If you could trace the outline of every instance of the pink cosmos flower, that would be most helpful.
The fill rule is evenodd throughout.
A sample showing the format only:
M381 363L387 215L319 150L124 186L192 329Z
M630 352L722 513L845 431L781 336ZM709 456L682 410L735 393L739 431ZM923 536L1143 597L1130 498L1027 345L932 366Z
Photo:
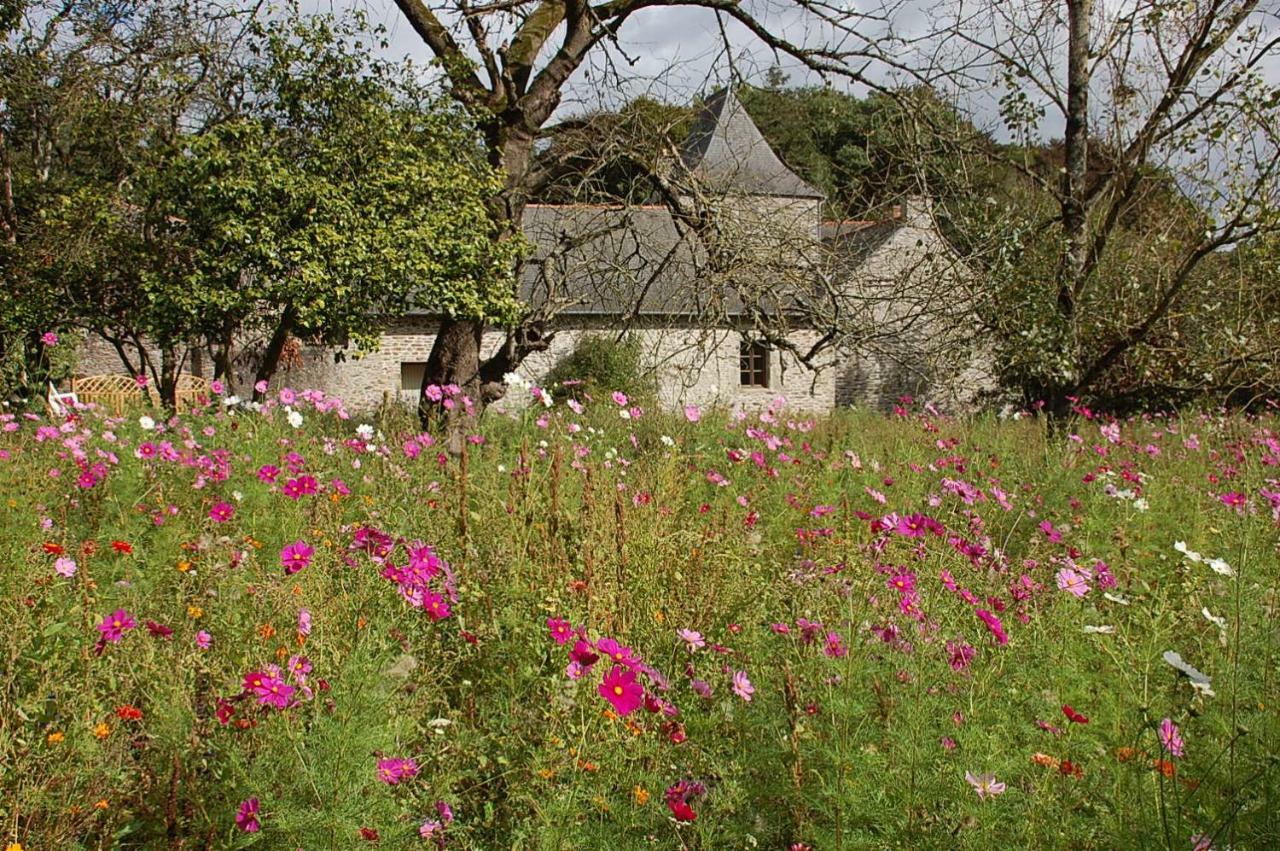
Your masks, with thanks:
M195 635L195 644L200 649L208 649L211 645L211 634L206 631L202 630Z
M77 571L77 564L73 559L64 556L56 559L54 566L55 572L64 577L69 578L73 576Z
M1184 743L1178 728L1170 718L1164 718L1159 725L1158 735L1163 749L1169 752L1171 756L1180 757L1184 756Z
M628 397L620 391L613 391L611 395L612 400L619 406L624 407L628 404Z
M289 672L295 681L301 684L305 684L307 676L312 670L312 665L309 659L305 656L296 654L290 657L288 665Z
M684 414L687 421L691 423L696 423L700 421L701 416L701 412L698 406L694 405L688 405L684 407Z
M442 595L429 591L423 594L422 607L433 621L438 621L449 617L451 613L448 603Z
M414 758L391 758L377 760L377 775L379 780L389 785L396 785L405 780L415 777L419 770Z
M615 664L604 678L597 692L608 701L620 716L625 716L636 710L642 704L643 694L643 687L636 682L637 675L634 671Z
M258 798L250 798L241 802L235 817L235 824L242 831L248 833L258 832L262 827L258 817L260 806Z
M55 332L49 331L41 334L41 342L47 347L52 347L58 344L59 338Z
M122 640L123 632L136 628L137 624L133 616L123 609L119 609L104 618L97 628L102 634L102 638L113 643L118 643Z
M995 774L988 772L976 777L971 771L967 771L965 776L967 781L973 786L981 801L989 797L993 797L1004 793L1006 789L1006 783L996 781Z
M1008 643L1009 638L1007 634L1003 629L1002 624L999 618L987 610L983 609L978 609L975 613L984 623L995 638L998 645L1002 646Z
M274 674L260 671L254 671L245 675L243 679L245 689L259 698L259 703L282 710L287 707L290 699L296 691L295 687L289 685Z
M1086 595L1090 589L1083 575L1077 571L1069 568L1065 568L1057 572L1056 578L1058 588L1080 598Z
M566 644L573 634L569 621L562 618L549 618L546 619L546 624L553 638L559 646Z
M314 549L303 541L299 540L284 547L281 552L280 559L286 575L295 574L309 565Z
M310 635L312 627L312 622L311 615L308 609L304 608L299 610L297 622L297 631L300 636L306 636Z
M706 641L700 632L683 628L677 632L679 638L687 644L690 652L693 652L706 646Z
M754 687L750 681L745 671L735 671L732 680L734 693L746 702L750 702L755 691Z
M234 516L235 510L233 506L226 502L219 502L212 506L209 512L209 517L216 522L220 523L224 523L230 520Z
M612 638L606 637L597 641L596 646L601 655L611 659L614 663L631 666L640 661L631 648L620 644Z

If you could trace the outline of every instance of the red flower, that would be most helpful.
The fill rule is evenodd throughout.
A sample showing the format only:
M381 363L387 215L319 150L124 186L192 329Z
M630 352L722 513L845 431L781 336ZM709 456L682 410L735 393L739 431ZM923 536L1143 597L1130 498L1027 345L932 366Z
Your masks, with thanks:
M111 544L113 550L118 553L125 554L130 554L133 552L133 548L132 544L126 541L118 540L113 540Z
M121 705L116 708L115 712L117 716L123 720L140 720L143 716L143 712L132 705Z
M46 553L51 555L60 556L64 554L65 552L64 548L59 544L52 542L45 542L42 547Z
M689 805L689 804L682 800L668 800L667 804L673 815L678 821L685 822L691 822L696 820L696 814Z
M1081 778L1083 774L1082 767L1073 763L1068 759L1063 759L1059 766L1060 772L1065 776L1069 776L1077 778Z
M1080 724L1088 724L1088 718L1077 712L1069 705L1063 704L1062 709L1065 716L1072 722Z
M364 827L360 827L359 831L362 839L371 842L378 842L380 837L378 831L374 828Z

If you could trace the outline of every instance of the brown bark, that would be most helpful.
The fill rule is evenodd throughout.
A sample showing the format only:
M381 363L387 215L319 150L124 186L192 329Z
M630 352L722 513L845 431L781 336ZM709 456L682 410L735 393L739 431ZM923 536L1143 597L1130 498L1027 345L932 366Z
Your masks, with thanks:
M289 335L292 331L296 315L295 307L291 304L286 306L267 346L255 375L253 400L259 401L266 395L255 389L258 383L264 381L269 382L277 371L281 356Z

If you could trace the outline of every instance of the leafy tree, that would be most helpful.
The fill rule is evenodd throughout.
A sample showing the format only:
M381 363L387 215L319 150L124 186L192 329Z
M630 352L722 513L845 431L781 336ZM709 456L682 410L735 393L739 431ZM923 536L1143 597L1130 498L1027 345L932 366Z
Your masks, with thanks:
M495 247L486 236L493 228L485 202L501 185L457 109L428 96L404 69L375 60L363 20L323 17L278 19L256 27L250 49L260 58L250 72L251 109L199 135L183 139L148 177L149 228L180 245L182 264L155 269L144 284L159 339L171 339L197 331L215 342L217 371L231 373L234 342L247 332L262 331L267 341L252 381L270 380L291 334L325 345L352 343L362 352L377 346L383 317L420 305L510 322L517 308L509 282L511 260L521 244L512 240Z

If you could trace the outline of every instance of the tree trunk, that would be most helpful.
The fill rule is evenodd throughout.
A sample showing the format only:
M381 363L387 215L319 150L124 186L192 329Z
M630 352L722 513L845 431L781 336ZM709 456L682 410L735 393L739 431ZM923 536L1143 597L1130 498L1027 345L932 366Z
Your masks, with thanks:
M418 407L419 418L425 430L443 425L449 451L458 453L467 426L486 405L502 396L506 386L490 379L495 368L514 369L518 364L510 346L503 347L494 357L494 363L482 363L480 357L485 321L473 318L444 318L441 323L426 366ZM504 170L507 185L489 203L493 224L489 238L496 245L519 234L528 193L524 183L527 179L531 160L533 138L529 133L513 131L495 119L485 131L491 161ZM445 407L446 399L429 397L427 388L457 386L469 404L457 399L451 407ZM512 286L518 286L519 266L513 270Z
M260 401L266 394L257 389L259 384L265 382L269 383L277 371L280 359L296 318L296 311L293 305L289 304L285 308L264 353L255 375L253 397L254 401Z
M1068 18L1066 123L1064 137L1064 164L1061 186L1061 207L1063 234L1063 252L1058 272L1057 308L1063 327L1063 344L1074 369L1079 369L1080 352L1076 316L1076 303L1082 286L1089 249L1088 228L1087 189L1089 134L1088 118L1090 77L1091 17L1094 0L1067 0ZM1046 411L1053 417L1063 417L1071 411L1071 402L1066 398L1075 381L1056 382L1046 395Z
M418 413L424 429L442 428L447 449L455 455L461 451L465 431L474 414L483 404L480 391L480 351L484 328L483 321L464 319L444 319L441 324L426 365L418 406ZM458 393L446 395L443 388L457 388Z
M161 352L161 360L160 377L158 390L162 406L170 413L176 412L176 398L179 369L179 360L174 346L165 346Z

